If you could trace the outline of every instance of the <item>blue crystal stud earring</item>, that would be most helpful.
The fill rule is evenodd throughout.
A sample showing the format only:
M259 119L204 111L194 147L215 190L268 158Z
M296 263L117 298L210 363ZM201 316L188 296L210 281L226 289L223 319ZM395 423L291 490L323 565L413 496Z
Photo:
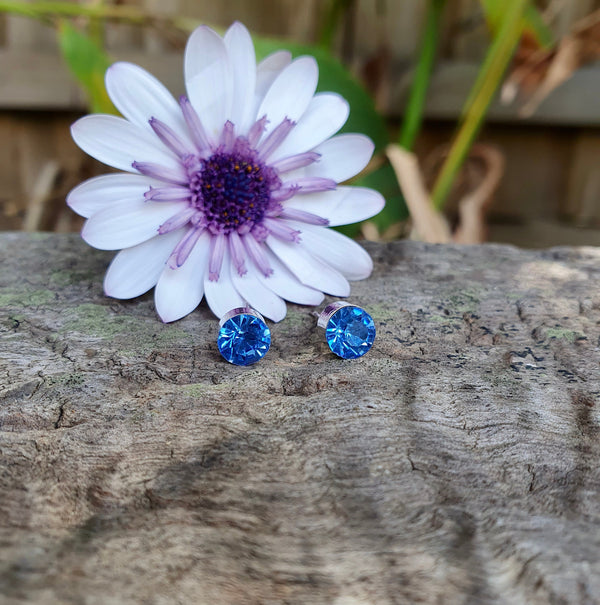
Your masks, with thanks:
M375 325L370 315L361 308L346 302L339 301L328 305L319 316L317 325L325 329L326 339L331 351L343 359L354 359L362 356L369 351L375 339L376 333Z
M256 311L247 306L231 310L221 318L219 335L217 341L218 348L222 356L230 363L244 366L252 364L261 359L268 352L271 342L271 333L262 316Z

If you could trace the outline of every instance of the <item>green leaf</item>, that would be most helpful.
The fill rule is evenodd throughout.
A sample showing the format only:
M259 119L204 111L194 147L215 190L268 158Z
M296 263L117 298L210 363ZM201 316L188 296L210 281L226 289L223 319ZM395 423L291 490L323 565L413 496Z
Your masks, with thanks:
M341 95L349 102L351 111L347 122L340 132L359 132L367 135L375 142L376 152L384 149L388 142L388 134L386 124L382 116L376 111L373 100L361 85L340 62L327 51L321 48L290 43L283 40L276 40L253 36L258 61L275 51L283 49L288 50L295 56L310 55L314 56L319 66L319 91L332 91Z
M117 113L106 92L104 81L104 75L111 62L106 53L87 36L72 26L70 22L62 20L58 25L58 39L63 56L70 70L87 94L91 111L95 113Z

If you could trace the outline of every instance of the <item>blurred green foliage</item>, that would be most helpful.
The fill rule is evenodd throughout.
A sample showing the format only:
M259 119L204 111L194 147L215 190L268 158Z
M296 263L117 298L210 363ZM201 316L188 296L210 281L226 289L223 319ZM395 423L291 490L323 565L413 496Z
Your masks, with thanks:
M484 60L480 68L478 76L465 103L460 123L444 162L437 176L431 196L434 207L439 210L443 208L454 183L484 121L490 105L502 81L505 72L523 33L523 29L527 22L524 18L526 9L531 6L529 0L511 0L503 4L505 10L497 13L495 25L496 29ZM482 0L485 9L493 4L496 9L497 0Z
M543 48L549 48L555 41L555 37L552 31L545 23L539 11L532 2L528 2L524 8L520 22L521 31L530 35ZM502 24L503 18L506 11L510 4L507 0L480 0L485 17L489 28L493 35L496 35Z
M61 51L67 65L86 93L89 101L91 111L95 113L117 113L108 96L104 83L104 75L111 62L106 53L89 36L77 29L68 20L59 20L57 29L58 39Z
M542 47L547 48L556 42L532 0L480 0L481 9L491 34L490 46L465 105L457 131L437 178L432 195L434 206L441 209L486 117L489 106L502 80L505 71L524 32L528 33ZM60 47L67 65L86 93L92 112L112 113L116 112L105 91L104 74L111 61L101 47L101 25L108 19L144 26L155 22L157 17L134 5L81 4L61 1L41 0L25 3L20 0L0 0L0 12L8 12L38 19L55 26ZM294 56L313 55L318 62L320 73L318 90L335 91L347 99L351 109L349 118L342 131L366 133L375 142L376 154L382 154L390 139L385 119L377 112L372 99L362 86L330 52L339 22L353 0L329 0L325 8L319 43L315 45L303 45L257 36L253 37L258 60L279 49L288 49ZM430 77L435 65L443 13L447 6L446 0L425 0L427 4L426 16L407 106L398 142L406 149L411 149L421 129ZM391 166L380 156L373 163L374 169L356 178L354 184L378 189L387 199L386 208L371 221L382 231L407 217L407 209ZM161 24L188 33L198 25L198 21L182 16L161 19ZM341 229L349 234L356 235L361 226L352 226ZM83 17L87 27L75 27L73 19Z

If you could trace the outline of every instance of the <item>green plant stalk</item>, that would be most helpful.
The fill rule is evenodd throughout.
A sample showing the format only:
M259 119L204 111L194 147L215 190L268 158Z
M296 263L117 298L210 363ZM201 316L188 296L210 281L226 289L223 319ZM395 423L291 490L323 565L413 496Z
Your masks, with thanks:
M91 19L104 19L140 25L156 22L166 22L181 30L189 32L202 23L200 20L170 15L159 16L132 6L96 5L83 5L58 1L40 1L33 3L24 3L20 0L0 0L0 12L4 12L44 20L51 20L62 17L87 17Z
M552 33L544 23L542 18L537 10L529 1L523 11L522 24L522 33L529 31L543 48L550 48L553 43ZM481 5L484 12L490 29L494 38L498 35L504 21L505 7L506 0L480 0ZM478 93L486 76L486 71L483 67L479 73L476 81L471 90L468 98L464 106L463 115L465 111L470 105ZM486 61L491 58L488 54Z
M105 21L97 19L91 19L88 28L88 34L92 41L100 48L104 48L104 39ZM94 6L102 7L104 3L104 0L92 0L90 4Z
M411 149L420 130L423 118L426 96L437 50L442 13L445 5L445 0L430 0L428 5L422 42L407 105L399 138L399 144L407 150Z
M340 19L345 11L349 8L353 0L330 0L329 6L327 9L323 24L319 36L319 46L329 51L332 49L334 35Z
M523 27L522 17L529 0L512 0L504 14L502 22L487 54L474 87L476 93L470 95L466 104L461 125L435 183L431 199L436 209L442 209L456 177L466 158L483 122L490 104L502 80L503 76L521 36Z
M525 9L523 17L523 31L529 33L537 42L541 47L547 49L552 47L555 42L555 37L552 31L545 22L542 15L535 5L530 3ZM502 19L506 4L506 0L479 0L490 30L495 34L498 25Z

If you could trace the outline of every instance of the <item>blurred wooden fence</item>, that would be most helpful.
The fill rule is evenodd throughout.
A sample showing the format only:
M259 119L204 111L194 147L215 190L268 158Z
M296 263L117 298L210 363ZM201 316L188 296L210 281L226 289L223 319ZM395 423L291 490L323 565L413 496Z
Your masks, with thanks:
M68 231L78 225L64 205L64 195L76 182L99 171L100 167L81 153L71 141L68 126L85 108L84 98L60 59L53 29L31 20L0 14L0 229L37 228ZM572 243L570 224L600 228L600 67L596 65L581 70L542 105L532 119L519 120L515 108L494 104L482 140L498 145L507 156L507 171L491 212L495 222L492 237L511 241L514 224L521 224L520 244ZM394 121L402 114L421 28L425 2L421 0L356 0L354 9L345 16L336 40L337 52L352 69L371 83L378 106ZM450 0L439 63L431 85L427 109L428 126L418 146L423 155L434 146L448 141L488 42L477 0ZM236 18L258 33L311 43L318 37L326 3L318 0L231 0L219 3L206 0L139 0L128 2L162 14L169 11L226 27ZM184 39L169 39L154 29L110 23L105 30L106 47L113 58L134 61L149 69L176 93L183 89L181 55ZM556 14L553 25L557 33L566 33L574 22L600 6L600 0L553 0L550 7ZM600 244L600 233L594 229L586 241Z

